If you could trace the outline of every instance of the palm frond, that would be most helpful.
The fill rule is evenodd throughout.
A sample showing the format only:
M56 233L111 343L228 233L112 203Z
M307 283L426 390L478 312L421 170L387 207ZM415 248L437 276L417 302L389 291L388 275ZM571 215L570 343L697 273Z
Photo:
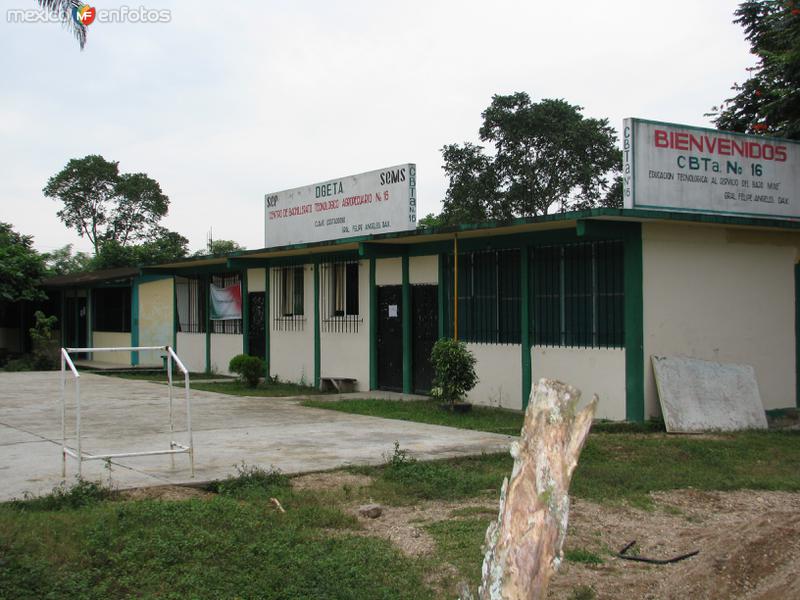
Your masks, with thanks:
M57 15L64 26L71 30L79 43L81 50L83 50L86 43L87 33L87 28L73 18L73 9L80 7L84 3L79 0L37 0L38 5L53 14Z

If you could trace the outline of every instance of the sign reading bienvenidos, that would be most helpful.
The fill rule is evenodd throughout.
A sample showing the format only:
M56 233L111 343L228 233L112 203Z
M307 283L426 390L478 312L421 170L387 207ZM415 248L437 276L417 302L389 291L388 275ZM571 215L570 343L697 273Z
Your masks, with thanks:
M403 164L356 175L343 177L311 185L265 195L265 247L275 247L381 233L412 230L416 228L416 164Z
M642 208L684 212L695 212L791 219L800 219L800 144L783 139L741 134L637 119L625 119L623 127L623 195L625 208Z

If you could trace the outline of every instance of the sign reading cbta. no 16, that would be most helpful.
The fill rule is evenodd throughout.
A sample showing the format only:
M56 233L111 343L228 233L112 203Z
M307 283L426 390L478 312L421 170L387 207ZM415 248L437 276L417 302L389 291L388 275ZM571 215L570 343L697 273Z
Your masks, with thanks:
M635 119L625 119L623 129L623 191L625 207L677 211L744 215L791 219L800 219L800 144L783 139L741 134Z
M316 242L372 234L416 229L416 165L404 164L355 175L343 177L315 184L265 195L265 247L275 247L301 243Z

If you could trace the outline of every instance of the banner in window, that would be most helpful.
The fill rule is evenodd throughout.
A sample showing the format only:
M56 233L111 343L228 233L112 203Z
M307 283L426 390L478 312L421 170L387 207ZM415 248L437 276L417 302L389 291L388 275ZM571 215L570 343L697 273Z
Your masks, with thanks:
M210 284L211 309L210 320L233 320L242 318L242 306L241 283L223 288Z

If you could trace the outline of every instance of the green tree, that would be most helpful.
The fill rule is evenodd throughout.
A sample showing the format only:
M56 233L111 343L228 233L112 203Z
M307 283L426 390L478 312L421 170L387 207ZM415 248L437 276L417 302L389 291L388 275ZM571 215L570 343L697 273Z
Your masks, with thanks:
M504 220L517 216L533 216L547 214L554 205L561 210L621 205L621 152L617 146L616 132L605 119L586 118L581 113L582 108L560 99L545 99L535 104L524 91L508 95L494 95L488 108L482 113L483 123L479 131L481 140L493 144L493 154L487 155L481 146L469 144L445 146L442 150L445 171L450 180L443 205L443 218L448 223L477 222L487 219Z
M142 244L125 246L114 240L104 243L99 254L92 260L91 265L93 269L108 269L120 267L136 266L163 263L178 260L187 256L188 240L180 234L158 227L152 238Z
M23 300L33 301L42 299L46 296L38 286L41 279L45 272L45 265L43 257L33 248L32 236L22 235L14 231L10 224L0 222L0 300L15 302Z
M500 182L492 159L483 152L483 147L466 142L462 145L453 144L442 147L444 163L443 168L450 181L445 196L441 218L447 224L480 222L488 218L501 220L513 216L508 210L500 190Z
M500 184L506 211L521 216L546 215L554 204L562 211L572 208L585 208L600 205L605 198L611 185L609 178L615 176L621 169L622 153L617 147L616 133L606 119L585 118L581 113L582 107L570 104L560 99L545 99L538 103L533 103L527 93L520 92L506 96L495 95L490 105L482 114L484 122L480 130L481 140L493 142L496 151L494 165Z
M800 5L794 1L778 0L750 0L740 4L735 13L735 22L743 27L746 40L751 44L751 52L759 58L756 66L750 69L750 76L742 85L735 84L732 88L736 95L723 102L721 106L715 107L706 115L715 117L714 122L719 129L784 137L791 139L800 139Z
M73 244L67 244L67 245L42 255L45 262L47 273L49 275L63 275L83 272L91 270L92 266L92 258L88 253L80 251L73 253Z
M38 4L43 8L56 15L62 22L65 26L69 28L78 41L82 51L86 42L87 30L84 25L76 21L73 17L73 9L80 6L83 3L78 0L37 0Z
M119 174L118 162L108 161L98 155L90 155L80 159L73 159L57 174L50 178L43 191L46 196L61 201L63 205L57 214L64 224L76 230L81 237L87 237L94 247L95 255L99 254L103 245L107 243L115 243L123 247L136 242L151 240L158 232L158 222L168 213L169 199L162 191L158 183L144 174Z
M214 256L223 255L237 251L244 250L245 248L236 242L232 240L218 239L220 240L210 240L205 250L200 250L194 253L194 256L216 255Z

